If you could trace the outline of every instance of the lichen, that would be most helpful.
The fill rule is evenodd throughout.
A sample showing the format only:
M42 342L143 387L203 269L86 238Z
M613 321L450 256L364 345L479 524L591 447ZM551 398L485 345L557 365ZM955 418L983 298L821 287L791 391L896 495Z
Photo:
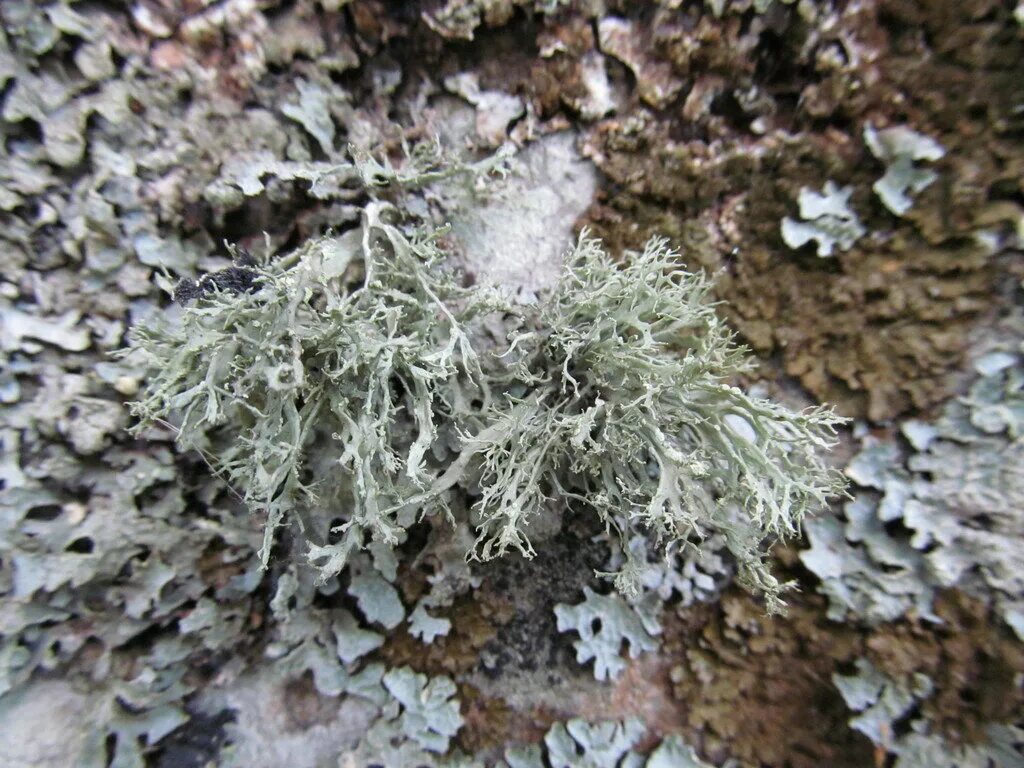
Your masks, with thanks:
M664 768L708 762L829 766L1019 764L1022 653L1014 519L1004 499L1016 499L1015 442L1020 440L1018 349L992 346L995 319L1020 300L1022 77L1020 3L988 0L852 3L769 0L534 1L226 0L215 2L0 1L0 626L0 763L56 768L69 764L312 768L334 764L492 766L513 743L529 768L551 765L544 734L561 732L562 760ZM459 289L493 280L513 289L513 311L469 322L482 368L509 389L508 323L538 331L574 226L591 225L614 263L625 267L655 234L679 248L671 266L712 271L716 311L754 347L762 365L727 382L796 405L831 401L843 414L871 419L853 431L863 453L847 468L858 501L811 525L812 552L841 567L820 586L790 548L773 548L772 574L801 582L783 619L729 585L740 570L723 530L692 530L671 544L621 506L606 524L583 500L535 505L526 533L537 558L467 563L479 518L479 463L443 494L453 516L401 511L394 546L373 540L323 583L304 561L311 546L334 547L350 512L328 425L311 440L302 479L326 503L276 528L266 569L257 557L267 510L244 505L245 486L221 479L206 459L233 442L227 424L207 431L202 453L174 445L175 429L158 423L129 436L124 401L144 393L148 372L133 359L111 360L133 326L170 321L218 297L251 300L267 288L258 277L305 243L322 243L330 270L349 264L344 294L359 286L364 259L336 242L360 227L370 201L395 206L406 240L452 223L434 242ZM627 660L615 681L600 682L574 659L578 633L558 633L554 606L580 603L582 590L657 615L659 647ZM778 222L796 216L801 190L820 191L826 179L852 191L847 204L868 232L826 259L785 245ZM858 660L870 661L886 689L907 690L926 677L931 691L869 738L855 729L832 675L850 677ZM383 684L397 674L418 677L413 694L448 675L463 723L442 756L419 743L444 734L403 723L405 708ZM517 147L514 178L498 187L429 139L462 149ZM420 481L447 468L485 419L447 431L443 407ZM905 126L933 158L879 158L870 141ZM413 411L397 412L393 435L404 459L419 434ZM616 573L632 563L639 594L613 593L594 572ZM261 381L286 390L299 370L281 359ZM747 526L746 510L730 504L718 522ZM953 394L964 395L953 425L938 417ZM858 450L844 432L836 467ZM421 169L433 180L427 189L409 189Z
M598 595L588 588L584 588L584 602L577 605L556 604L555 611L559 631L576 631L580 638L574 641L579 664L594 660L594 676L598 681L618 678L627 664L620 656L620 650L625 643L631 658L636 659L640 654L657 649L656 636L662 632L656 616L657 603L652 601L642 606L632 606L620 597Z
M866 232L855 212L849 208L849 200L853 191L851 187L840 188L828 180L820 194L806 187L802 188L798 197L801 222L787 217L782 220L781 230L782 238L790 248L798 249L812 240L817 240L817 256L822 257L832 256L834 249L849 250Z
M538 745L509 749L505 755L507 768L541 768L545 765L560 768L707 768L708 764L699 759L693 749L675 736L665 738L646 759L633 749L644 735L645 729L639 720L589 722L578 718L562 723L555 723L544 737L543 749Z
M868 440L845 472L863 491L845 506L845 521L827 518L807 523L811 548L802 554L803 562L822 579L822 587L832 603L831 615L839 619L849 611L872 622L891 620L913 609L928 618L937 589L957 587L994 600L1008 623L1023 637L1021 539L1024 535L1020 512L1024 489L1021 472L1020 413L1024 363L1019 347L1017 324L1010 323L1015 332L1004 348L979 356L974 371L976 377L965 396L949 403L931 430L924 431L913 421L904 426L912 441L909 450L896 441Z
M793 597L787 617L768 618L745 596L728 591L716 604L663 615L662 653L671 661L670 686L683 711L676 725L685 740L702 745L702 753L718 765L730 757L744 764L776 765L788 762L796 768L814 768L823 764L853 767L870 764L870 745L844 725L848 716L840 696L830 686L829 675L859 652L860 639L853 626L834 624L825 618L823 597L805 593Z
M915 709L932 694L931 680L919 674L910 683L900 683L881 673L866 660L857 661L857 672L852 675L836 675L832 678L851 710L857 714L851 720L851 725L869 737L883 752L896 755L893 765L899 768L959 768L992 766L1018 766L1024 764L1018 746L1024 738L1024 730L1010 724L991 724L986 728L984 742L973 744L952 744L940 734L934 732L926 721L915 717Z
M761 541L795 534L800 519L842 488L835 474L821 463L839 421L823 408L795 413L766 400L751 398L726 381L746 364L705 298L711 286L703 277L680 270L665 242L655 239L618 269L597 241L581 236L557 287L509 334L509 347L485 371L471 325L489 311L513 309L482 289L462 289L441 268L437 237L421 230L403 234L395 207L369 201L359 230L310 244L281 260L253 267L255 292L220 290L217 285L182 309L180 324L152 323L136 331L136 358L153 373L134 408L145 424L176 418L178 445L197 449L267 517L262 559L266 568L276 528L292 517L307 527L333 493L347 499L350 512L334 529L338 543L309 541L309 558L326 580L340 573L352 555L373 541L394 548L416 515L449 510L448 494L456 485L478 485L476 558L486 561L511 549L533 556L528 527L555 493L580 502L617 530L619 514L651 531L656 539L685 547L692 538L719 532L739 565L742 583L767 595L769 610L779 609L781 588L762 561ZM409 172L353 166L364 179L409 185L448 176L432 170ZM618 588L635 594L641 568L619 531L625 563L615 576ZM303 478L311 460L343 470L313 486ZM363 270L351 289L350 269Z
M843 9L817 4L772 4L764 15L754 15L749 3L730 3L719 20L711 11L665 3L647 13L625 13L641 38L649 39L648 56L673 63L673 77L692 78L693 85L662 112L647 109L633 90L620 99L618 112L596 123L587 133L583 148L606 175L607 184L586 220L604 240L637 249L652 232L681 233L698 220L703 253L687 252L690 263L724 270L715 292L727 302L724 311L757 353L768 359L777 354L785 372L796 377L817 400L834 403L842 414L882 420L939 403L953 391L972 328L1010 300L1001 287L1011 283L1010 259L1022 210L997 190L1018 189L1022 157L1013 136L1022 81L1014 35L1005 8L895 2ZM883 171L861 135L867 125L912 125L933 147L942 146L941 179L914 196L914 205L897 221L870 190ZM786 253L778 223L792 212L801 189L819 190L826 179L854 190L849 202L868 234L822 263Z
M425 482L426 458L438 435L437 412L483 395L478 358L463 326L472 317L500 306L490 293L465 291L438 267L441 254L434 237L424 233L408 237L398 228L394 206L375 201L365 209L361 228L340 237L312 242L285 260L254 269L260 289L255 293L215 290L182 309L180 323L161 320L138 330L139 362L155 372L134 409L148 424L176 415L179 445L199 450L268 517L261 558L266 566L276 529L290 514L317 507L317 498L339 493L353 504L339 543L311 542L309 554L325 580L339 573L352 552L362 549L368 537L394 547L405 525L397 519L405 499ZM325 438L344 475L322 480L315 490L304 478L307 446L318 437ZM221 448L211 447L205 434L229 423L238 438ZM389 166L360 166L375 186L399 180ZM397 419L401 399L417 433L410 440ZM362 270L363 288L348 291L353 269ZM423 164L422 175L432 177L431 165Z
M937 174L933 171L914 166L915 161L935 161L941 159L946 151L935 141L904 126L895 126L878 131L868 124L864 130L864 141L874 156L887 165L885 175L873 184L873 188L886 207L897 216L903 216L914 203L910 195L919 193L937 180Z

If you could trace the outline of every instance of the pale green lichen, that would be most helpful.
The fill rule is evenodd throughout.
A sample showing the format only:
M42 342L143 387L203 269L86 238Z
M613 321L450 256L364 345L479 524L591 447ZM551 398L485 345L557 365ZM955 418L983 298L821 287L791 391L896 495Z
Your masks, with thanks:
M449 632L452 625L450 620L446 618L436 618L428 613L422 600L410 614L409 619L409 633L426 644L432 643L437 636L446 636Z
M592 724L580 719L575 719L564 724L556 723L544 738L549 761L553 768L601 768L617 766L644 734L645 730L643 723L635 719L620 723L609 721Z
M833 181L827 181L822 192L818 193L807 187L801 188L798 199L801 221L785 217L781 223L782 237L787 246L796 250L812 240L817 242L817 256L822 257L831 257L835 249L849 250L866 232L857 215L849 206L849 199L853 192L853 187L838 187Z
M183 311L179 326L151 324L139 333L139 344L155 373L135 411L149 421L179 413L178 444L217 455L211 460L232 485L242 488L248 504L267 513L267 535L261 556L266 564L275 528L293 511L314 509L329 489L351 505L341 545L313 546L309 555L328 577L340 571L350 552L363 547L365 534L392 545L399 543L401 502L423 481L426 457L437 437L439 414L478 395L479 363L462 323L492 306L485 295L460 289L449 276L436 270L441 253L432 237L408 239L388 221L394 210L382 203L368 208L359 237L312 242L288 259L253 269L260 288L256 293L214 291ZM322 449L334 452L335 477L304 478L307 446L320 436ZM236 439L214 448L206 434L226 423ZM344 287L349 258L362 273L362 286L350 292ZM415 434L399 417L411 413Z
M1013 724L992 723L985 728L985 739L977 743L955 744L938 732L932 723L920 715L920 707L933 693L933 681L919 673L905 681L894 680L878 670L866 659L858 659L854 675L833 675L833 681L849 708L857 714L850 721L850 725L871 739L882 757L886 752L895 755L894 768L1009 768L1024 766L1024 759L1018 747L1024 737L1024 730Z
M583 236L567 258L564 276L533 319L512 336L508 357L523 394L498 403L487 429L473 437L467 448L482 455L479 555L502 554L509 546L531 555L525 524L550 497L586 504L612 529L619 514L646 527L660 541L685 546L690 537L722 533L748 587L767 593L772 608L780 587L761 560L763 540L796 534L801 517L843 487L840 478L822 464L821 452L830 448L837 418L824 408L795 413L770 401L752 398L727 382L747 367L747 359L706 298L711 286L702 275L686 272L664 240L652 239L642 252L628 254L626 265L617 266L596 240ZM625 563L616 576L617 587L630 594L637 591L643 566L623 543Z
M886 207L895 215L902 216L914 205L912 197L932 184L937 178L937 174L933 171L919 167L914 163L924 161L933 162L942 158L946 152L938 142L905 126L896 126L876 131L872 125L866 125L863 134L865 142L874 156L886 165L886 172L872 187Z
M656 637L662 633L657 614L660 604L655 600L649 600L644 604L632 606L621 597L598 595L588 588L584 588L585 600L577 605L556 605L555 612L558 631L576 631L579 635L579 640L574 641L578 662L582 664L594 660L594 676L598 681L617 678L626 667L626 663L620 656L620 648L626 644L631 658L638 658L642 653L656 650L658 646Z
M458 754L447 758L437 758L449 750L451 740L463 726L463 719L460 713L455 684L447 677L430 678L416 673L406 666L386 672L375 687L383 687L384 699L380 714L354 749L341 752L339 766L355 768L369 768L373 766L448 766L454 768L460 764Z
M741 580L778 608L780 587L763 562L764 542L796 534L802 517L841 489L840 477L825 467L820 454L831 446L837 418L822 408L798 413L739 391L728 380L747 369L747 360L707 299L711 285L703 276L685 271L665 241L656 239L618 266L598 241L583 235L569 254L558 285L534 306L514 308L489 289L463 288L443 266L441 239L390 203L371 198L378 193L488 172L495 162L445 168L433 153L413 153L408 168L367 160L332 171L362 182L367 195L358 229L308 243L292 254L210 276L177 292L193 303L136 331L134 360L151 372L135 411L146 424L174 419L180 446L198 449L267 521L262 560L268 562L275 529L291 520L307 531L343 510L334 541L309 540L309 558L326 581L371 541L393 548L417 518L440 511L450 515L449 496L460 489L480 494L473 508L478 534L471 556L485 561L513 549L531 557L530 523L553 501L586 507L621 539L626 562L615 576L620 590L636 593L643 563L635 562L619 520L641 526L661 542L683 546L717 532L739 564ZM515 318L507 349L495 355L485 340L487 316L497 311Z

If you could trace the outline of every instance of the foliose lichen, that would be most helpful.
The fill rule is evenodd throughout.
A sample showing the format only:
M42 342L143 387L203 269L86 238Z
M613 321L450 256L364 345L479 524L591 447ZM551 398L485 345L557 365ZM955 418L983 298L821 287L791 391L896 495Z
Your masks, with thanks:
M846 474L861 489L845 507L845 521L827 517L809 522L806 529L812 547L801 554L803 562L822 579L822 590L831 597L831 615L838 619L850 612L872 622L892 620L912 609L924 617L932 617L931 604L938 589L957 587L994 601L1009 624L1024 638L1024 618L1021 550L1024 477L1020 471L1024 357L1019 344L1019 321L1012 324L1013 335L997 348L976 357L973 382L965 395L950 402L935 425L909 420L901 425L905 441L866 439L864 448L847 467Z
M833 675L833 681L851 710L857 713L851 720L851 725L869 737L882 752L896 755L893 765L899 768L986 768L990 766L1022 766L1024 761L1017 747L1024 738L1024 730L1012 724L990 724L986 730L985 740L980 743L958 744L952 743L934 730L927 720L916 715L916 710L932 693L932 683L926 676L918 675L905 682L895 680L878 671L868 660L860 659L856 663L857 671L852 675Z
M556 768L708 768L708 764L699 759L693 749L676 736L666 737L646 759L633 749L645 734L645 728L639 720L588 722L582 719L575 719L562 723L555 723L545 736L543 746L517 747L506 751L505 758L508 768L543 768L546 764Z
M799 248L812 240L817 240L817 256L830 257L834 249L849 250L857 240L867 232L854 211L849 208L849 199L854 190L850 187L839 188L833 181L827 181L821 194L807 187L801 189L798 198L801 222L787 217L782 220L781 232L784 242L791 248Z

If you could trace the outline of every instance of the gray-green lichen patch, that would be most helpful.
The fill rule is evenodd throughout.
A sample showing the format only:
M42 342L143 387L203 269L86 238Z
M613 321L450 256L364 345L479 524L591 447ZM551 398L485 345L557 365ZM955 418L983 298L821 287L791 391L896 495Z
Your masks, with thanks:
M492 90L484 90L480 88L478 77L475 73L467 72L445 78L445 87L451 92L460 96L476 108L476 135L484 147L498 147L507 140L510 125L524 114L525 108L521 98L500 91Z
M573 631L579 634L579 639L573 641L577 651L577 661L582 664L594 661L594 676L598 681L618 678L626 666L620 654L621 650L627 650L630 657L636 659L643 653L657 650L656 636L662 632L657 619L657 602L649 599L646 605L631 605L622 597L598 595L588 588L584 588L584 601L577 605L555 605L558 630L562 632Z
M643 724L635 720L619 723L611 721L593 724L580 720L574 720L564 724L556 724L545 737L549 763L555 768L566 768L576 765L598 768L602 766L617 766L644 733Z
M147 751L189 719L181 704L181 699L193 689L181 682L181 672L145 668L130 682L97 683L86 693L57 680L36 682L4 697L0 705L0 730L5 737L0 765L41 767L72 764L88 768L145 768Z
M660 602L670 601L684 607L716 599L722 589L732 581L736 574L735 565L729 555L725 537L721 534L715 534L700 540L699 545L695 542L683 544L670 552L660 553L647 536L637 530L629 539L628 548L631 552L631 560L639 565L639 591L634 601L645 601L652 592ZM621 568L625 557L619 552L613 550L611 560L605 570L613 573Z
M839 188L833 181L827 181L821 194L805 186L800 191L798 200L801 222L787 217L782 220L781 232L784 242L791 248L799 248L813 240L817 241L817 256L822 257L833 256L833 249L849 250L866 231L856 214L849 206L850 197L853 191L851 187Z
M450 620L446 618L438 618L431 615L421 601L411 613L409 619L409 633L421 639L426 644L432 643L437 637L448 635L452 625Z
M869 737L882 752L896 755L893 765L899 768L987 768L993 766L1019 767L1024 765L1018 746L1024 738L1024 730L1012 724L990 724L985 731L985 739L979 743L955 744L936 732L926 720L915 715L919 707L932 693L932 682L920 673L904 684L881 673L868 661L860 658L854 675L834 675L833 680L850 709L856 714L851 720L851 725Z
M380 624L386 629L393 629L404 619L405 613L397 591L384 578L373 572L352 577L349 593L355 597L360 609L367 621Z
M36 768L56 768L81 759L85 752L88 732L79 726L94 704L87 695L77 691L66 681L37 681L3 698L0 708L0 764L6 768L29 766Z
M903 426L910 443L909 450L896 441L869 440L845 472L863 491L845 506L845 521L827 517L807 523L811 548L802 554L803 562L822 579L822 588L832 600L832 615L839 619L849 612L872 621L890 621L912 609L929 618L936 589L958 587L993 599L1008 623L1024 638L1022 539L1024 534L1021 512L1024 490L1020 434L1024 361L1017 323L1010 322L1010 337L999 347L977 357L973 372L975 377L966 395L948 404L933 427L926 429L913 420Z
M914 162L926 161L933 162L942 158L946 152L936 141L905 126L898 126L877 130L868 124L864 130L864 141L874 156L886 165L885 175L873 184L873 188L886 207L897 216L903 216L913 204L912 194L916 195L932 184L938 177L934 171L917 167Z

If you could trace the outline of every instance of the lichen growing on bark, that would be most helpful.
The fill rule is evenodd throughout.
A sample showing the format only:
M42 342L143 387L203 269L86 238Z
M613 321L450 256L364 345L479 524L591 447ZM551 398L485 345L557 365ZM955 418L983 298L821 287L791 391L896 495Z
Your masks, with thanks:
M1015 762L1023 647L1010 625L1020 601L1013 537L1014 444L1005 349L984 357L997 318L1021 299L1021 3L1012 0L819 2L776 0L422 0L222 0L218 2L0 1L0 447L0 764L71 765L314 767L351 759L446 766L588 761L664 767L707 761L799 766ZM590 227L617 263L659 233L678 248L686 269L712 272L718 313L752 345L761 365L731 383L794 405L834 402L843 414L868 418L841 436L831 462L845 468L862 444L894 445L905 476L865 487L864 459L853 461L859 506L822 519L837 550L912 551L921 572L866 557L859 566L877 607L900 579L911 588L887 616L858 601L841 616L793 548L774 548L771 572L802 585L783 620L731 586L738 567L721 531L664 553L638 520L615 519L639 572L640 596L615 595L596 573L620 571L627 557L608 548L621 535L580 503L546 504L527 530L537 556L473 563L475 478L447 493L455 526L438 514L402 527L395 550L375 542L322 585L302 562L310 544L333 546L349 509L305 517L306 529L278 527L267 570L259 568L262 524L195 451L180 451L162 424L129 436L125 400L139 397L144 369L107 353L164 306L176 283L190 308L232 291L250 299L262 289L253 272L310 240L360 229L367 183L388 203L432 231L450 220L451 230L433 243L464 270L458 290L495 278L517 290L517 311L550 293L573 228ZM630 660L619 645L620 677L603 683L576 660L575 633L559 633L554 606L579 604L586 588L617 603L650 601L657 615L659 647ZM480 189L409 194L377 183L404 171L402 147L434 138L469 154L514 144L518 175L463 215L454 208ZM798 214L801 189L820 191L828 180L851 191L843 216L867 230L847 251L786 248L779 223ZM888 723L865 698L845 702L832 676L851 678L864 661L882 676L879 700L926 677L932 691ZM448 723L395 699L381 681L401 676L450 677L457 691L436 709ZM963 355L986 369L969 409L982 440L949 439L935 419L974 379ZM916 152L873 151L871 135L892 131L919 144ZM481 349L502 351L506 329L493 316L479 325ZM425 472L438 472L462 445L458 436L424 456ZM456 706L463 722L443 756L416 741L452 732ZM303 482L339 474L329 461L311 464ZM415 414L403 411L403 446L416 442ZM871 711L873 741L849 724ZM351 176L352 154L381 161Z
M747 395L728 382L747 362L707 300L710 285L701 275L682 271L666 242L654 239L618 267L597 241L581 235L556 286L533 310L513 307L483 288L461 288L442 267L437 237L421 227L404 230L400 209L372 199L378 186L414 187L464 173L485 174L492 164L448 170L414 154L405 170L363 161L330 172L364 180L369 196L359 229L303 246L282 259L230 269L244 271L243 290L227 279L206 278L192 290L178 320L158 317L137 330L131 357L151 373L134 408L144 426L174 418L179 446L200 451L266 520L261 562L268 565L276 528L288 521L308 530L342 499L348 510L333 529L337 542L309 540L309 559L325 581L339 574L353 554L373 542L395 548L415 518L441 511L450 516L449 495L458 487L477 490L475 559L488 560L511 549L532 557L530 526L553 498L575 501L614 531L626 561L615 575L617 588L635 595L642 571L622 522L640 525L665 547L684 547L716 532L739 564L741 582L766 596L770 611L781 608L780 586L763 562L763 542L796 535L801 519L843 488L840 477L822 463L840 421L820 407L799 413ZM520 315L505 349L494 356L479 348L482 317L497 310ZM328 475L307 479L310 465L334 468Z

